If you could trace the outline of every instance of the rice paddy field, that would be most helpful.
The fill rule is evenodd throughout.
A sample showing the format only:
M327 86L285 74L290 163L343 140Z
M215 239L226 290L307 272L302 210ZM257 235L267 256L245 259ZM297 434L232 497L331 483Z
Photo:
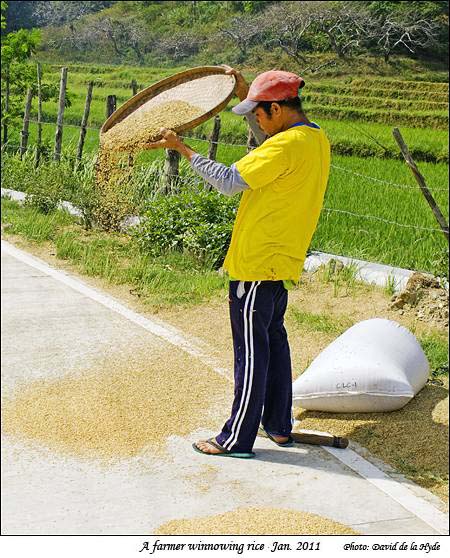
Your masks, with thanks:
M447 268L448 245L410 170L404 162L392 134L393 127L399 128L429 187L448 221L448 184L448 84L444 83L381 78L353 79L347 77L335 80L310 78L304 91L304 105L309 117L324 128L332 144L332 169L323 212L312 245L313 249L442 275ZM94 81L93 96L84 153L84 157L93 157L98 150L99 128L106 118L106 95L116 94L118 107L132 96L131 82L134 78L141 89L186 68L180 67L170 69L71 65L68 74L68 93L71 104L64 113L63 153L73 153L78 141L80 124L88 83ZM246 154L247 129L245 121L231 113L231 107L238 102L235 98L221 114L222 124L217 159L228 165ZM43 102L43 139L51 146L54 140L57 102ZM208 121L188 134L191 147L203 154L207 153L212 121ZM44 82L58 83L60 70L58 66L44 66ZM142 153L137 162L144 165L164 157L163 150ZM36 125L31 122L29 146L34 144L36 137ZM18 128L10 132L10 144L18 144L19 132ZM31 120L36 120L37 103L33 101ZM244 72L249 81L255 76Z

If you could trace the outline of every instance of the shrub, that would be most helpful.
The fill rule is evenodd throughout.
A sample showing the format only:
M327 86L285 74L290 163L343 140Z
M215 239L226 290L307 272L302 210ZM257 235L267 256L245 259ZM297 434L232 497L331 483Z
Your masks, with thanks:
M238 198L228 198L214 191L196 190L183 189L180 193L170 196L160 196L149 202L141 223L133 230L132 235L136 238L141 249L153 255L160 255L168 251L176 250L192 254L201 261L215 267L219 267L223 262L230 239Z
M25 200L25 204L36 208L41 212L46 214L54 211L63 199L63 195L66 184L64 179L65 177L64 169L55 163L55 164L42 165L37 168L31 176L26 189L27 195Z
M1 158L1 182L2 188L4 188L21 191L25 191L30 178L34 173L34 160L30 153L27 152L22 159L17 155L12 155L4 151Z

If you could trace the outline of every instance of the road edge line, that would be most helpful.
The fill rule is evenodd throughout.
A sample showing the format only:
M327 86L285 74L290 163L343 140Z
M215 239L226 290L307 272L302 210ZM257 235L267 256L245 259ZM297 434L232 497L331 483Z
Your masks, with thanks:
M409 511L443 535L448 534L448 515L442 512L430 503L414 494L408 487L392 478L350 448L341 449L323 446L324 449L342 463L382 491Z
M183 333L174 327L163 323L158 323L132 310L111 296L100 292L77 278L71 277L68 273L52 267L44 261L17 248L2 238L1 243L1 249L8 254L57 280L76 291L99 303L145 329L154 335L180 348L192 356L197 358L213 369L217 373L231 382L232 380L230 371L217 365L215 359L207 354L186 337Z

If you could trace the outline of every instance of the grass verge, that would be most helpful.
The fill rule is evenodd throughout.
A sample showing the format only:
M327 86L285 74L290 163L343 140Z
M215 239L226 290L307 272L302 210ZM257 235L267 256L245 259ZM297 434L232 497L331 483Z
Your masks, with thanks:
M406 164L395 160L334 155L324 207L311 245L312 249L405 268L430 272L444 277L448 272L448 244L414 178ZM2 186L6 188L39 188L44 193L52 186L59 188L67 200L79 206L81 186L88 180L79 173L72 173L69 161L63 173L63 165L42 164L38 170L34 169L32 158L6 155L2 158ZM163 154L154 150L140 154L136 161L133 177L133 203L142 204L161 190L160 172L164 163ZM444 215L448 219L448 165L441 163L437 164L424 162L418 166ZM219 145L218 159L228 165L245 156L245 147ZM190 184L195 177L184 160L180 166L180 185ZM208 143L190 139L187 143L201 154L206 154ZM90 161L86 159L86 168L93 168L93 157Z
M159 257L152 257L140 251L138 246L128 235L117 233L107 233L99 231L85 231L70 215L63 211L58 210L45 216L32 207L22 207L16 202L2 198L2 228L5 235L19 235L36 244L50 242L56 257L73 265L77 271L88 276L102 278L114 285L130 285L130 292L148 307L154 309L177 304L189 305L206 301L210 297L225 288L226 279L188 253L169 252Z

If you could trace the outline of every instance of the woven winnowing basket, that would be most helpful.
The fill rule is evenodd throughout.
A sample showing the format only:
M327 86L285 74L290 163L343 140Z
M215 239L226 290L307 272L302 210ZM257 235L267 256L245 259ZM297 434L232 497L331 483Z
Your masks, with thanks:
M205 112L193 120L187 121L172 129L178 133L193 128L217 114L228 104L234 93L236 83L235 76L225 75L225 69L219 66L205 66L190 69L176 74L157 83L141 91L118 108L104 123L99 134L105 133L118 123L127 118L130 114L155 108L160 104L172 101L184 101L198 107Z

